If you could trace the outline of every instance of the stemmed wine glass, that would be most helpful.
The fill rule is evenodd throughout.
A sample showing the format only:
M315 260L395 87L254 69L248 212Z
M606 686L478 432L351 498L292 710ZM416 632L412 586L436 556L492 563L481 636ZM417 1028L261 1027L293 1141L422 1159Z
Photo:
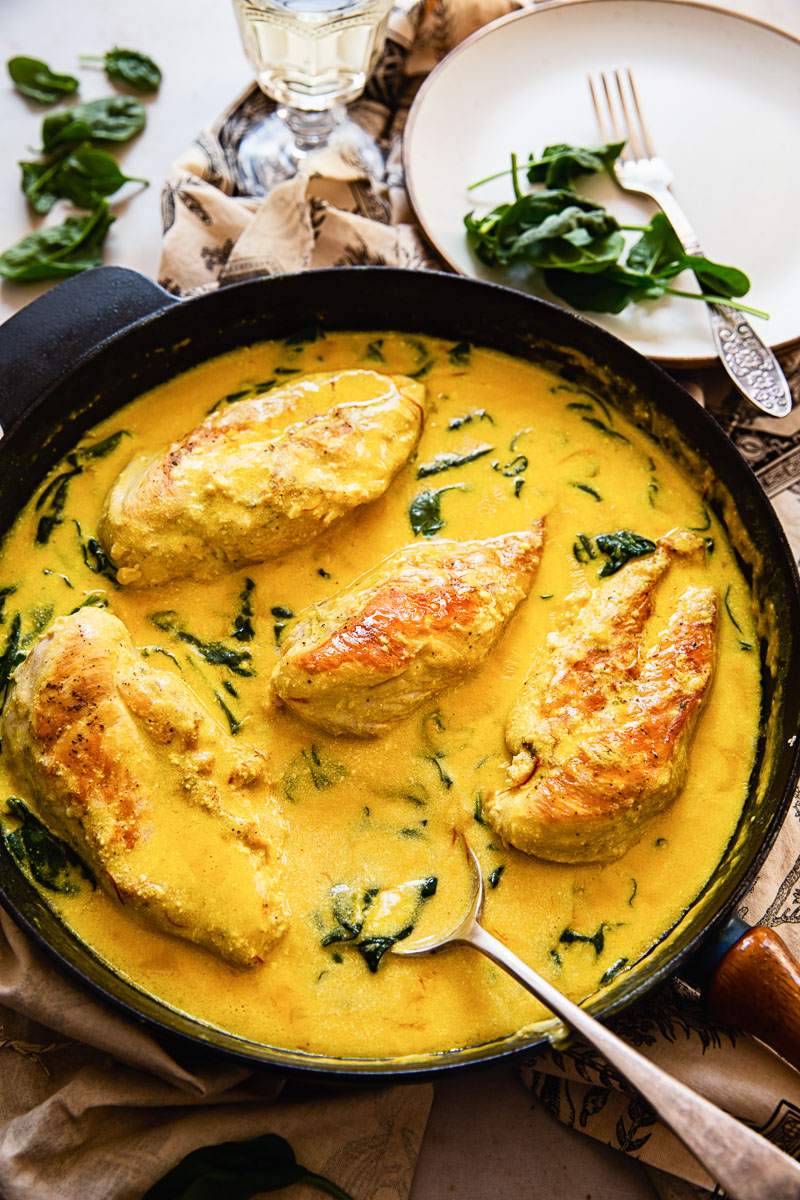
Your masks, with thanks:
M392 0L233 0L245 52L255 71L259 88L278 104L277 110L246 132L238 148L240 169L250 194L265 194L274 183L294 175L304 168L313 153L327 147L335 148L349 161L364 168L370 174L382 176L384 167L381 151L369 134L346 114L345 106L360 95L383 47Z

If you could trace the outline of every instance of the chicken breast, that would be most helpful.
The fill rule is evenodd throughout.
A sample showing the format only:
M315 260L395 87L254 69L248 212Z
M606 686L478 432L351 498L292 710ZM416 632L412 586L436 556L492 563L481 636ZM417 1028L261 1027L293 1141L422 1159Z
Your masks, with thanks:
M263 755L234 740L207 714L191 690L173 675L153 668L135 650L124 624L107 612L89 607L56 621L16 672L2 718L4 749L24 782L41 820L81 856L110 895L161 930L195 943L239 967L260 962L287 927L287 905L278 887L285 831L283 817L266 784Z
M641 645L653 608L653 592L675 556L703 554L703 541L695 534L676 531L659 540L655 553L630 563L588 597L583 592L569 599L555 631L548 637L546 656L529 677L507 720L506 739L512 758L508 772L508 787L490 796L483 806L486 820L508 842L527 853L563 863L617 859L640 836L647 821L673 800L685 782L692 734L713 674L718 599L711 588L692 586L682 592L668 622L645 654Z
M447 540L403 547L337 595L304 611L284 644L271 680L272 691L302 719L335 734L375 735L478 667L499 639L510 617L529 591L538 568L544 539L544 521L539 521L531 531L516 532L489 539L459 542Z
M264 561L310 540L354 509L382 495L415 447L423 425L425 386L404 376L390 377L370 371L355 370L309 376L251 400L242 400L211 416L156 458L136 457L122 472L106 496L98 527L99 540L118 569L118 581L125 586L144 587L184 578L207 580L243 565Z

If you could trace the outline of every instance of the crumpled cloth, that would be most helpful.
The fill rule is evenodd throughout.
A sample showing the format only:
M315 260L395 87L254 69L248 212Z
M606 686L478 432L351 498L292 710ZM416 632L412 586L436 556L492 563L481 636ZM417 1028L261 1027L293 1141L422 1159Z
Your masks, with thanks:
M87 990L69 980L0 909L0 1195L5 1200L136 1200L173 1165L200 1146L276 1133L288 1139L302 1165L332 1179L358 1199L406 1200L432 1098L432 1086L420 1085L334 1094L293 1089L279 1074L234 1063L208 1053L163 1045L137 1024L95 999ZM310 1200L320 1194L298 1185L292 1194Z
M322 1094L292 1089L280 1076L160 1042L61 974L4 913L0 913L0 1197L10 1200L135 1200L186 1153L202 1145L274 1132L289 1139L301 1163L343 1185L358 1200L406 1200L433 1095L430 1084ZM278 185L262 201L245 195L237 168L237 147L246 128L273 106L253 87L237 99L174 164L164 184L160 282L176 295L193 294L249 277L328 266L368 263L441 269L415 222L403 185L401 139L405 117L422 79L453 46L487 21L520 6L511 0L405 0L394 8L385 52L364 96L349 112L380 141L388 163L384 180L366 178L335 154L315 162L315 170ZM615 1020L616 1031L657 1062L800 1157L800 1075L754 1039L710 1023L695 997L674 981ZM700 1167L596 1054L578 1045L541 1054L520 1066L523 1081L557 1119L644 1162L661 1200L696 1200L713 1186ZM682 379L706 405L757 472L787 531L795 553L800 555L800 405L792 417L776 423L744 404L718 370L708 369ZM800 797L740 914L750 922L776 926L793 952L800 957ZM800 350L782 356L796 399L800 391ZM292 1195L311 1198L309 1189L294 1187ZM532 1147L532 1167L543 1150Z

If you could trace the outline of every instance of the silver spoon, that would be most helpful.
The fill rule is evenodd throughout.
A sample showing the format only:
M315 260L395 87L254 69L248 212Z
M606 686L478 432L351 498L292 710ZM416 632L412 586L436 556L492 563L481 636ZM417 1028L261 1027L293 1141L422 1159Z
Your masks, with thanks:
M396 943L392 952L405 956L421 955L452 944L468 944L486 955L544 1003L564 1024L604 1055L624 1079L646 1098L661 1121L677 1136L733 1200L800 1200L800 1164L744 1125L645 1058L542 978L479 923L485 893L479 864L470 847L466 847L472 873L473 895L468 913L453 929L441 934Z

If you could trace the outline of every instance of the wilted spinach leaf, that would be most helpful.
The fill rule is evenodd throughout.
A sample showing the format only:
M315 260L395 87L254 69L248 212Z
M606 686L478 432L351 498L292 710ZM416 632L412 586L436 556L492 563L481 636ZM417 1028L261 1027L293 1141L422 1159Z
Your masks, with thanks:
M251 677L255 675L255 671L245 664L250 662L252 656L249 650L238 650L225 646L222 642L201 639L186 630L179 622L178 614L172 610L167 610L149 614L149 620L162 631L170 633L180 641L191 646L206 661L215 666L223 666L238 676Z
M420 464L417 469L417 478L424 478L457 467L470 463L491 452L495 448L487 444L481 444L473 450L463 454L451 453L443 453L436 455L434 459L427 463Z
M573 545L573 555L578 562L585 563L597 557L598 552L608 560L602 567L598 574L598 578L606 578L616 573L632 558L643 556L656 552L656 543L631 531L621 530L614 533L597 535L593 540L580 533Z
M642 536L626 530L622 530L612 534L601 534L596 536L595 542L600 553L608 559L599 572L599 578L605 578L614 574L632 558L652 554L656 549L656 543Z
M484 409L477 409L469 412L461 416L453 418L448 422L448 429L453 430L457 429L476 420L486 420L495 425L495 422L491 415Z
M104 458L115 450L124 436L131 436L127 430L119 430L98 442L76 449L65 456L66 469L54 477L45 487L36 500L35 508L37 512L43 511L38 523L35 541L39 544L46 544L56 526L62 523L64 508L71 480L83 472L86 463L96 459Z
M602 921L596 931L588 935L577 932L570 928L565 928L559 938L559 943L566 945L585 943L591 945L597 958L602 954L605 943L604 931L615 927Z
M252 601L252 594L255 588L254 580L245 577L239 599L239 611L235 616L231 636L241 642L251 641L256 636L252 623L253 612Z
M0 656L0 712L2 712L6 699L11 675L17 666L23 662L26 656L21 645L21 615L17 611L11 623L3 652Z
M116 586L118 586L117 569L107 555L98 540L91 535L85 538L79 522L75 520L76 529L84 563L92 572L106 578Z
M342 883L331 888L331 905L334 924L321 938L321 945L325 947L337 943L349 944L361 955L371 973L376 973L382 957L398 942L405 939L412 933L424 902L437 893L438 877L431 877L415 880L385 891L377 887L361 889ZM394 896L401 920L392 928L385 928L387 913L391 916L391 904L386 904L386 896ZM375 901L383 893L384 899L382 906L376 906ZM369 920L376 911L380 914L375 920Z
M431 490L420 493L412 500L409 510L409 516L412 529L415 535L428 537L432 536L444 527L445 522L441 515L441 498L446 491L453 490L466 490L466 484L452 484L436 490Z
M7 803L8 811L22 823L10 832L3 830L2 836L9 850L21 865L27 868L35 881L47 889L61 894L70 895L77 893L80 886L80 875L95 887L96 882L92 873L80 857L68 843L50 832L21 799L9 796Z
M3 624L5 620L4 612L6 599L18 590L18 584L17 584L0 587L0 624Z
M347 768L318 747L314 742L310 747L304 748L291 760L286 769L283 780L283 790L288 800L296 801L299 793L310 782L317 791L333 787L342 781L348 774Z
M604 986L613 980L616 976L622 972L628 963L628 959L624 957L618 959L605 971L600 980L600 986Z

